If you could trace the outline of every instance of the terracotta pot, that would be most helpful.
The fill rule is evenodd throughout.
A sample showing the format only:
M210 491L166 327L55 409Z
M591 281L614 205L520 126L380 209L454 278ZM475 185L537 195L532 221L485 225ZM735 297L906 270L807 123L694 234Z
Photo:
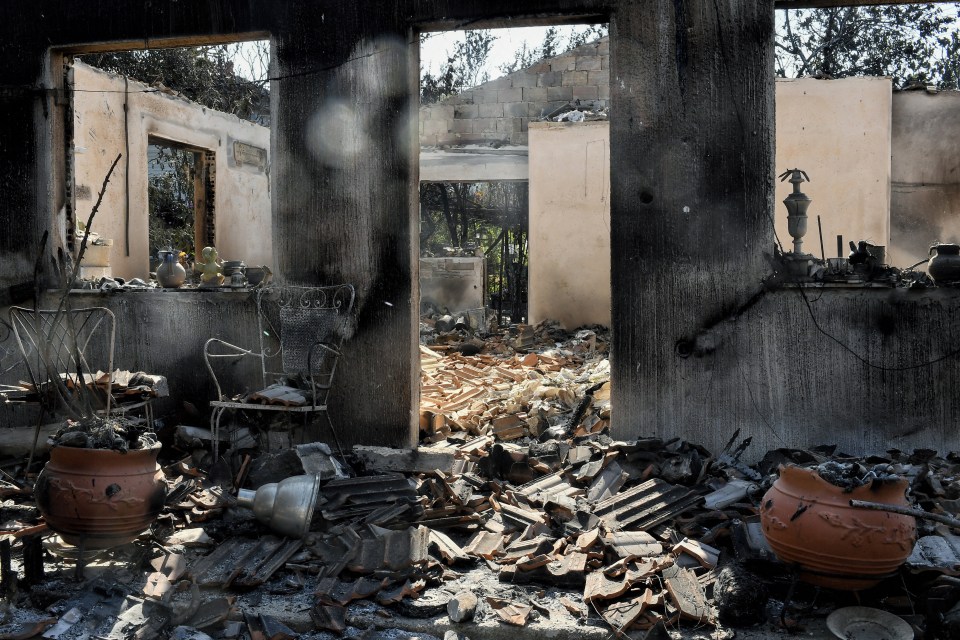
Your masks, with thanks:
M838 589L857 590L868 588L896 572L910 554L916 538L916 523L913 517L886 512L849 507L851 499L904 506L908 505L905 495L907 481L903 479L897 482L863 486L848 492L822 479L815 470L781 465L779 478L763 497L760 512L763 533L774 552L782 561L799 567L801 579L812 584Z
M56 532L68 543L88 549L104 549L131 541L152 524L165 504L166 488L162 472L156 460L161 446L157 444L152 448L131 450L125 453L109 450L56 446L51 449L50 458L38 477L34 492L38 507L51 530Z

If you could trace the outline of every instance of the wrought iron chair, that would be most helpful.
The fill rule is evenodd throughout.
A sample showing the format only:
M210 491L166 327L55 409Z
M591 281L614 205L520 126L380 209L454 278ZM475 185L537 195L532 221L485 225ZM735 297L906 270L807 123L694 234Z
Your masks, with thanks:
M327 409L343 342L353 334L354 286L346 285L307 287L279 285L262 288L256 292L259 350L242 348L217 338L210 338L204 345L205 364L216 388L217 399L211 402L211 426L214 458L219 458L220 426L223 413L228 410L283 412L303 414L323 413L339 451L340 443ZM245 395L226 395L213 362L226 358L237 362L245 358L254 358L260 361L260 390L265 389L279 379L297 379L303 383L303 392L309 392L306 404L296 405L274 404L258 404L249 392Z
M40 410L28 467L32 462L43 417L45 411L55 415L59 410L71 415L77 413L76 407L81 407L81 411L111 413L112 381L116 320L113 312L103 306L79 309L37 310L12 306L9 311L10 323L15 341L35 392ZM94 379L98 370L107 373L102 379ZM49 384L58 378L65 384ZM99 358L92 354L98 350Z

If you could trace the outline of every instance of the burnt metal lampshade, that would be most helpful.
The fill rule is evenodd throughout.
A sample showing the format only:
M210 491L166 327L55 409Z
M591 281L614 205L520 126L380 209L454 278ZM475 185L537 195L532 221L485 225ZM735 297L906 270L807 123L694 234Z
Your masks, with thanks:
M308 532L319 492L320 477L316 475L301 475L287 478L277 483L267 483L255 490L239 489L237 499L239 506L251 509L258 520L280 534L294 538L302 538Z

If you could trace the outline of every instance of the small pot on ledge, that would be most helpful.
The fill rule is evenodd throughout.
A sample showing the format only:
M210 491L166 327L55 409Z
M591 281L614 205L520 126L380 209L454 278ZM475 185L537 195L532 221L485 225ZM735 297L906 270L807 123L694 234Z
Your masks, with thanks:
M161 288L178 288L183 285L186 277L186 271L182 265L178 262L178 252L171 250L159 250L158 255L160 263L156 271L156 278Z

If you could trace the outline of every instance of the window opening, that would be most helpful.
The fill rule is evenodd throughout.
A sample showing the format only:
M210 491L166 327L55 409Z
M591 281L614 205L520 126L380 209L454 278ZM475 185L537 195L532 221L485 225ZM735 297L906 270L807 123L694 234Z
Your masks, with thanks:
M209 151L191 148L151 138L147 157L149 221L148 225L151 271L156 271L158 251L173 250L189 261L193 260L195 248L213 244L215 237L211 203L213 202L209 167L214 164L215 155Z
M83 273L91 279L104 276L149 279L157 264L159 249L175 249L187 264L206 246L216 246L221 259L242 261L251 266L272 266L272 227L269 185L270 149L269 41L234 44L94 53L76 56L68 61L67 85L70 90L68 137L68 242L76 249L76 222L94 203L107 168L119 152L125 156L110 181L90 235L106 248L93 253L98 262Z

